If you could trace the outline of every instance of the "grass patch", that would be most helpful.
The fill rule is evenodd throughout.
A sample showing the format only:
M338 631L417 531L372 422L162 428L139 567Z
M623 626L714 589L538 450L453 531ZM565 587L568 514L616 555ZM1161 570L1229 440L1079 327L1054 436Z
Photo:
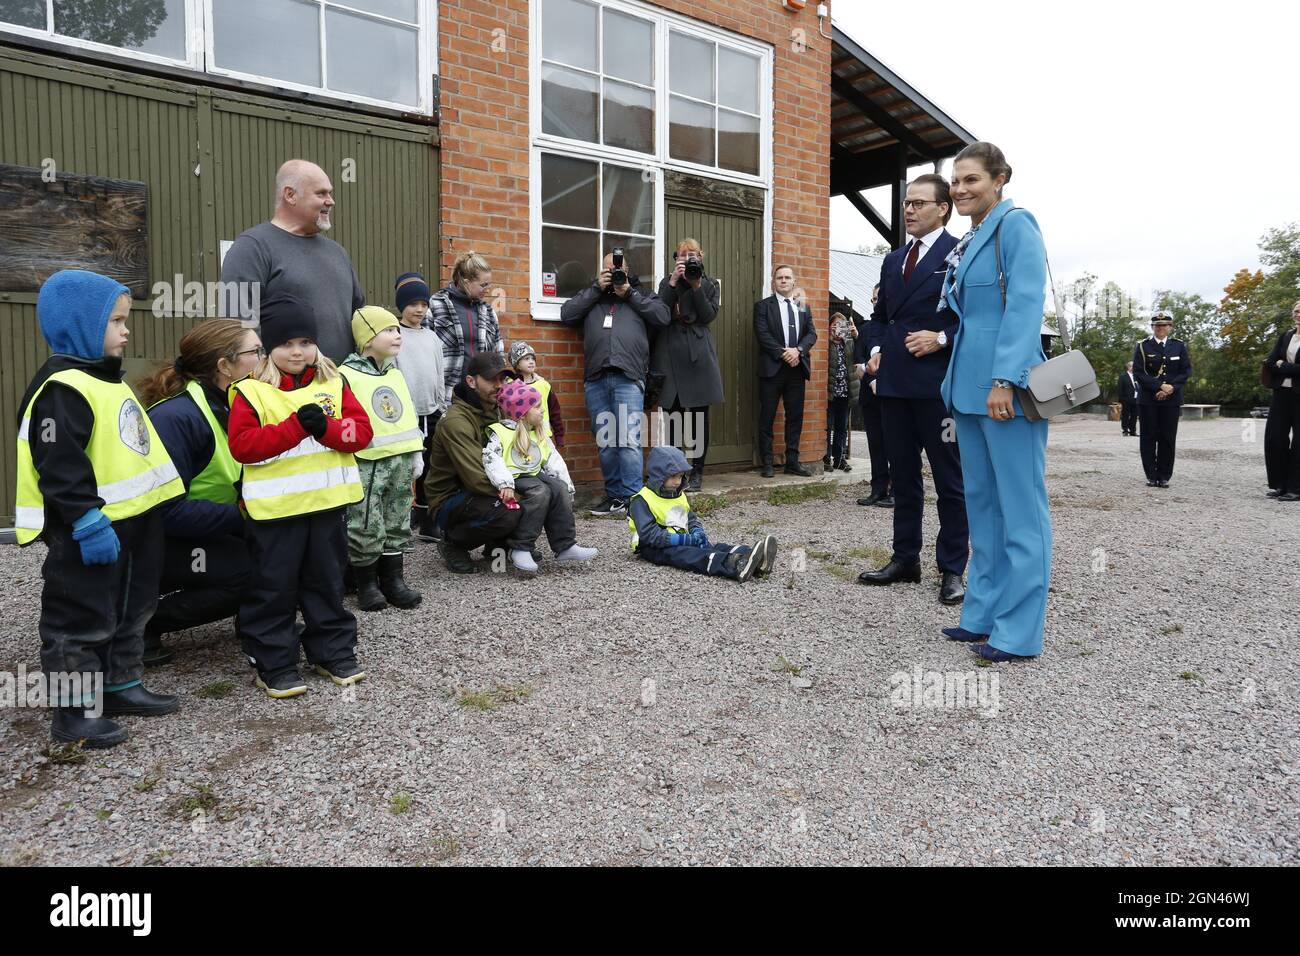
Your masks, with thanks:
M777 660L770 669L775 673L782 673L794 676L801 676L803 672L804 668L794 664L787 659L784 655L778 655Z
M167 849L158 849L147 854L143 861L143 866L159 866L166 862L168 858L172 855L172 851Z
M193 794L181 801L179 808L182 814L187 817L192 817L197 811L211 816L220 802L209 783L195 786Z
M890 560L892 552L887 549L878 547L860 547L836 553L810 550L805 551L807 558L818 561L825 571L849 583L856 583L861 563L866 562L875 567L881 566Z
M45 750L44 754L53 765L79 765L84 763L87 757L84 747L84 740L70 743L60 744L52 744Z
M151 772L134 785L133 789L139 793L147 793L152 792L161 781L163 775L160 766L156 765Z
M731 502L725 495L702 494L690 498L690 507L695 514L703 518L714 514L730 506Z
M400 815L408 811L412 804L412 798L410 794L405 792L399 792L394 794L390 801L390 811L395 815Z
M483 712L495 710L506 704L514 704L521 703L532 695L533 689L530 685L524 684L518 685L498 684L483 690L473 690L461 687L455 690L455 703L464 708L478 710Z
M458 841L451 837L439 837L433 841L430 852L431 858L434 862L447 862L460 854L461 847Z
M1204 684L1204 678L1196 672L1192 671L1184 671L1178 676L1185 681L1195 681Z
M1176 624L1160 628L1160 633L1166 636L1183 632L1183 628L1181 624Z
M209 684L197 691L196 696L203 699L216 700L220 700L226 698L234 691L235 687L234 683L228 680L220 680Z
M809 501L829 499L838 491L839 486L833 483L818 483L775 488L769 492L766 499L768 503L775 506L801 504Z

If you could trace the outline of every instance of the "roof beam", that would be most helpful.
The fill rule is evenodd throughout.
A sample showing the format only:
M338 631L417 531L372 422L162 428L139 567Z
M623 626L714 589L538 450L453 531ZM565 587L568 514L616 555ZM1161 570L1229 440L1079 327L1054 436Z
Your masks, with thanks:
M832 75L832 88L834 92L891 135L902 144L924 157L932 161L939 158L926 141L897 120L886 110L874 103L849 83Z

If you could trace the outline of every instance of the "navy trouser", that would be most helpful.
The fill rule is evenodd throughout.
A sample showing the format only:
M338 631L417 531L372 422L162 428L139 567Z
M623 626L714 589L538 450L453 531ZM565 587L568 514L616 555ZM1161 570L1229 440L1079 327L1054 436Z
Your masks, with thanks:
M1167 481L1172 477L1176 448L1176 440L1181 408L1168 400L1139 404L1140 436L1140 454L1144 471L1148 480Z
M299 642L311 664L331 665L355 659L357 639L356 619L343 603L345 566L347 562L347 536L343 507L319 513L274 521L246 520L246 536L251 562L250 578L239 611L241 646L256 668L269 679L298 669ZM295 632L295 616L300 607L306 626L300 638Z
M871 462L871 475L870 486L873 493L888 494L891 488L890 463L887 456L882 419L881 400L870 392L870 385L864 377L860 394L860 406L868 442L868 449Z
M691 546L679 546L660 549L641 545L637 552L642 558L658 565L668 566L711 576L721 576L734 579L739 575L734 571L728 571L724 565L724 560L729 553L748 554L752 549L747 546L738 546L721 543L713 543L707 549Z
M503 544L514 532L523 517L523 508L508 509L500 498L476 495L468 491L462 491L445 500L437 511L436 523L446 541L456 547L469 552L482 545Z
M41 571L44 582L38 631L41 638L41 662L44 673L103 673L106 690L138 682L143 672L144 631L158 604L164 542L160 509L156 508L146 514L112 522L121 547L115 564L87 566L82 560L79 543L73 540L71 526L55 522L47 509L43 539L49 549ZM65 705L82 701L63 701Z
M165 557L160 585L162 596L147 631L156 636L180 631L233 617L237 614L248 581L250 565L247 545L243 537L226 534L203 540L171 538L165 539Z

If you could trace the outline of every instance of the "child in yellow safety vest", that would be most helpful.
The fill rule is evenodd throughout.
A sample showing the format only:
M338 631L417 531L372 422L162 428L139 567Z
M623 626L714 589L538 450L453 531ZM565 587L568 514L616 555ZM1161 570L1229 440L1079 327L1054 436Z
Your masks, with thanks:
M244 465L240 499L247 515L246 535L251 561L250 581L240 605L239 622L242 648L257 673L256 684L274 698L294 697L308 690L298 671L299 644L317 673L344 687L365 678L356 658L356 619L343 605L347 545L343 509L364 497L354 453L366 448L372 440L371 420L332 362L316 348L317 322L307 303L290 294L277 294L259 303L260 333L267 354L249 376L233 384L227 439L232 457ZM299 638L295 630L295 613L300 607L306 627Z
M510 347L509 360L522 382L537 389L541 396L542 415L551 438L558 449L564 449L565 428L559 401L551 382L537 373L537 357L535 352L527 342L517 341Z
M402 347L403 336L398 318L380 306L366 306L353 313L352 332L358 350L346 359L340 371L369 415L374 435L368 447L356 453L365 498L347 510L348 554L357 588L358 606L364 611L378 611L389 605L407 610L421 604L422 595L408 587L404 579L404 552L411 536L410 517L414 494L413 481L419 478L424 468L423 447L424 439L405 377L395 362Z
M574 488L564 460L545 430L541 394L533 387L513 379L502 386L497 400L504 420L489 426L487 442L483 450L483 461L487 476L507 506L519 506L523 513L517 526L506 540L511 562L521 572L534 573L539 569L532 551L543 528L559 564L583 563L596 558L597 549L578 546L572 503Z
M121 715L163 715L179 709L176 697L153 694L142 687L144 631L157 605L163 558L162 505L186 492L176 469L144 410L122 377L122 359L129 336L130 292L121 282L90 272L64 269L49 278L38 293L37 314L42 333L54 354L42 365L22 397L17 449L16 536L21 546L43 538L47 547L39 624L42 674L47 702L53 709L51 734L55 741L105 749L126 740L127 731L110 718Z
M646 485L628 501L629 527L632 534L632 550L642 558L656 564L742 581L771 573L775 563L779 542L769 534L750 546L710 543L701 520L692 510L682 486L692 470L682 450L666 445L653 447L648 458Z

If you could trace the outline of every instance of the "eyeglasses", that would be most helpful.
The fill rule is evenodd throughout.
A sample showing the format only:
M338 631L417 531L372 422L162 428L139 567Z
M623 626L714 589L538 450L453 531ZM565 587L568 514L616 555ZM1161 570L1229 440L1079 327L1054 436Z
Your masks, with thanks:
M260 346L254 349L245 350L235 353L237 357L245 355L255 355L259 358L265 357L266 353L265 348Z
M941 204L937 201L917 200L904 200L902 204L904 210L915 209L919 211L928 205L932 204L936 205Z

